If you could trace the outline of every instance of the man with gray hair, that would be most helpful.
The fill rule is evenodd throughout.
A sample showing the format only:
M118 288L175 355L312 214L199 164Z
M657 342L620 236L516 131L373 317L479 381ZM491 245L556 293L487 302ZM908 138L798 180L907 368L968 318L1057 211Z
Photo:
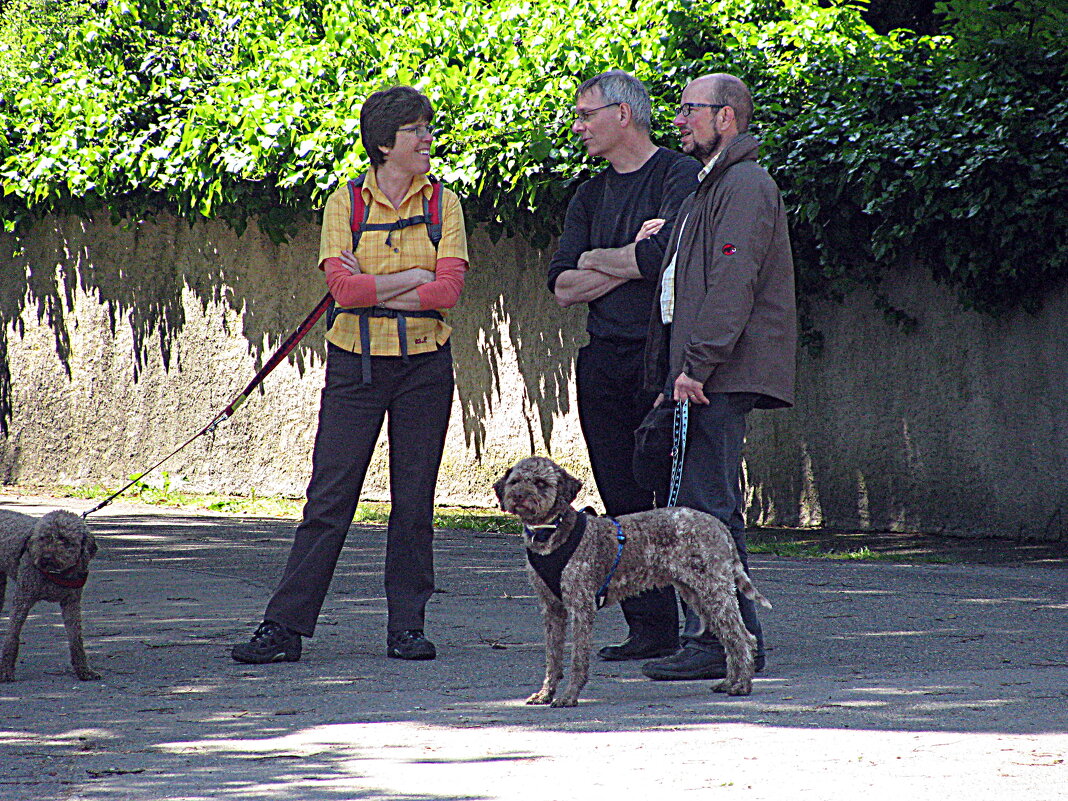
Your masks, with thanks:
M592 157L606 159L610 166L580 186L568 207L559 246L548 268L548 286L561 306L588 303L587 330L590 342L578 352L576 370L579 417L597 487L608 515L615 516L654 508L654 492L637 485L632 474L633 434L650 408L655 394L642 391L643 354L657 277L679 204L696 188L700 164L694 159L656 145L650 140L651 114L649 95L641 81L624 71L612 70L585 81L578 89L572 130ZM600 657L609 660L642 659L674 653L678 642L678 621L674 591L669 587L625 600L622 604L630 635L622 644L601 648Z
M776 183L756 161L759 143L747 130L754 108L748 87L734 75L716 74L698 78L685 87L674 122L680 133L682 149L704 162L697 191L683 203L661 272L648 333L646 386L689 406L688 436L677 504L716 515L729 527L743 563L747 565L741 472L747 413L754 408L781 408L793 405L797 339L794 273L785 209ZM713 634L703 633L700 618L687 608L681 649L671 657L646 663L642 671L652 679L714 679L726 676L725 652ZM761 671L765 663L763 635L753 602L738 594L744 624L757 639L756 668Z

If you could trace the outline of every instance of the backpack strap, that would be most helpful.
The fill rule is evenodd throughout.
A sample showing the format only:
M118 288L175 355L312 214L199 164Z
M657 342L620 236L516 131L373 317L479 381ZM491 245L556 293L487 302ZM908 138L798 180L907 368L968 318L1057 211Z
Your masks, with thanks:
M425 224L432 244L436 250L442 237L441 200L443 185L430 177L432 192L429 199L424 195L422 200L423 214L388 223L368 224L370 208L365 204L360 190L363 185L366 173L348 181L351 211L350 218L350 228L352 232L354 254L363 232L370 230L384 230L388 232L386 242L389 246L392 232L418 224Z
M370 207L366 205L363 199L361 190L366 174L361 174L357 178L348 180L351 210L350 219L350 227L352 234L352 252L355 253L358 247L362 233L366 228L370 212Z
M430 239L436 251L442 237L441 200L443 186L440 182L436 181L431 177L432 194L428 201L424 194L423 201L424 215Z

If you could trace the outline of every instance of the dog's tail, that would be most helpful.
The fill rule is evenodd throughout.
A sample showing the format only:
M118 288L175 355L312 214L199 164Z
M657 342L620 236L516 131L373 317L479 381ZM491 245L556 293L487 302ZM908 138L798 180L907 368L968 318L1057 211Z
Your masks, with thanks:
M736 560L734 564L734 576L736 588L746 597L755 602L769 609L773 608L771 603L755 588L745 570L740 560Z

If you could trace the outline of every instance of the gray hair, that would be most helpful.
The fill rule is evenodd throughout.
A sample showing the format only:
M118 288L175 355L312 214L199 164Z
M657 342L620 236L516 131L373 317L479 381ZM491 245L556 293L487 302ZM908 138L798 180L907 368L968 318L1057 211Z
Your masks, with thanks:
M576 93L576 98L594 89L599 89L606 103L626 103L630 108L633 120L638 127L647 132L651 130L651 105L649 95L642 81L627 72L616 69L595 76L582 83Z

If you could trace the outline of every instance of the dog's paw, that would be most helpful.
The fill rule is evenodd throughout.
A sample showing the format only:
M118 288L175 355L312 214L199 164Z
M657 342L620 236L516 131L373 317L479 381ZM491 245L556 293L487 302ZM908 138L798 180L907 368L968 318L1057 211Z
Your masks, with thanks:
M719 693L725 693L730 696L746 696L751 694L751 682L733 681L725 680L713 686L713 691Z
M543 691L539 691L528 697L525 702L528 705L544 705L549 704L552 700L552 694Z
M76 671L77 678L82 681L100 680L102 678L100 674L89 668L83 668Z
M555 708L570 707L577 707L578 699L565 696L552 701L551 706Z

